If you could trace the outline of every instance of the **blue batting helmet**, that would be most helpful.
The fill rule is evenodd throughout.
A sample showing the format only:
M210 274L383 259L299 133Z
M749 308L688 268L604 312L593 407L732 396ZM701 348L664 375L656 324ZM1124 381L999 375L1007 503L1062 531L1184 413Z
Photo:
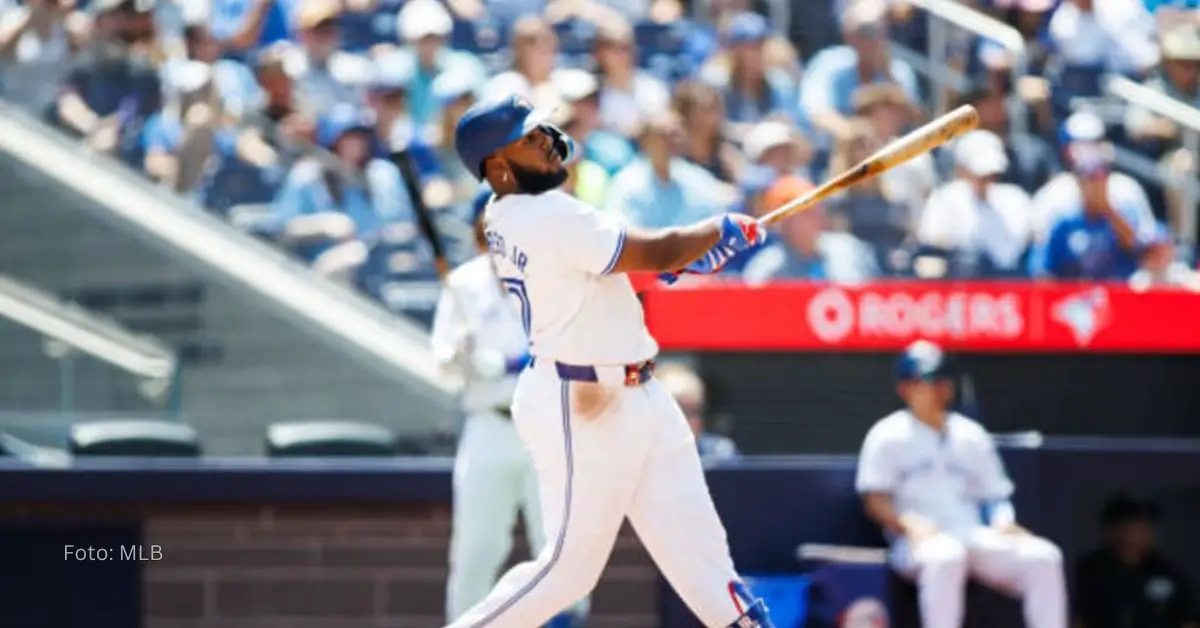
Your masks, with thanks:
M953 377L952 366L949 357L937 344L924 340L919 340L909 344L896 362L896 378L901 381L946 379Z
M511 95L503 98L487 100L474 105L462 116L457 125L454 140L456 152L468 170L479 179L483 178L482 167L485 160L495 152L547 123L548 112L536 110L528 99L518 95Z

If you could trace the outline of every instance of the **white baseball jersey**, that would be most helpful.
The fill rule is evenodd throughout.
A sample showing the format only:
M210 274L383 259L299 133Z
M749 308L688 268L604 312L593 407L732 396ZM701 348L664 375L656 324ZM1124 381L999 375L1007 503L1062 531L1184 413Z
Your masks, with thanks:
M965 534L982 523L982 506L984 502L1009 499L1014 487L1007 477L992 438L980 424L960 414L950 413L942 433L915 418L908 410L899 410L877 422L867 434L859 457L856 487L859 493L878 492L891 493L897 514L912 513L932 521L941 529L952 534Z
M641 362L655 356L659 348L646 329L641 305L627 276L611 274L625 243L625 230L617 218L602 213L567 194L556 190L536 195L508 195L494 200L485 211L486 234L491 255L506 291L517 300L531 343L531 354L540 359L549 359L573 365L620 365Z
M447 277L448 290L443 290L436 311L431 333L431 343L435 358L444 366L451 367L463 359L469 342L472 350L490 350L510 359L521 356L527 350L528 342L519 313L506 298L499 280L487 255L480 255L455 269ZM463 406L468 415L510 405L517 378L514 374L502 378L487 380L467 377L463 398Z

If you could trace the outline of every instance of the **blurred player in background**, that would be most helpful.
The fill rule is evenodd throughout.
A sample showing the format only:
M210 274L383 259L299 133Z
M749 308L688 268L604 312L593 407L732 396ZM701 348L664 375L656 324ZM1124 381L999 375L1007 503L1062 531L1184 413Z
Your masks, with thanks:
M518 511L523 514L530 554L538 555L545 543L535 470L512 422L510 407L518 373L529 363L528 342L519 313L508 302L490 259L482 253L449 273L434 318L431 340L435 356L444 368L465 380L462 406L467 416L453 471L453 516L447 603L448 620L452 622L489 592L511 551L513 531ZM474 224L479 251L486 251L481 218L492 192L486 185L474 202ZM548 626L569 627L585 614L586 602L580 604L577 613L561 613Z
M877 422L866 436L860 456L856 487L863 498L867 514L883 528L892 543L890 559L897 572L917 581L922 624L927 628L960 628L964 623L966 579L973 577L1022 597L1027 628L1065 628L1067 624L1066 594L1061 551L1048 540L1034 536L1018 525L1010 498L1013 488L991 437L980 424L949 409L954 397L953 370L941 349L931 342L919 341L909 345L897 364L898 391L907 406Z

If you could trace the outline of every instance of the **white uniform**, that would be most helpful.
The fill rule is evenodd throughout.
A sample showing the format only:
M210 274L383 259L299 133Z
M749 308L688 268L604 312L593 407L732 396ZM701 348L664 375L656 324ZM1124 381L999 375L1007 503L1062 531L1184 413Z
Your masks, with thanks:
M859 493L880 492L891 494L897 514L915 514L937 525L939 533L912 548L906 538L894 538L890 558L897 571L916 579L920 590L920 607L925 628L960 628L963 622L965 588L968 575L1022 596L1028 628L1065 628L1068 620L1061 551L1049 541L1035 536L1002 534L984 524L983 515L986 503L1008 500L1013 490L991 437L980 424L957 413L950 413L943 433L916 419L908 410L900 410L879 421L866 435L860 456L856 485Z
M489 596L451 625L457 627L528 628L539 625L592 590L600 576L626 516L668 580L706 626L725 628L741 616L747 601L731 592L738 578L729 555L725 532L709 496L693 436L680 409L658 381L627 386L626 366L654 358L658 347L645 328L642 309L627 277L610 273L624 245L624 231L615 220L563 193L554 191L536 195L507 195L493 202L485 212L489 247L506 288L520 306L530 335L534 364L520 375L513 404L515 426L530 450L537 472L548 543L535 560L517 566L503 576ZM595 383L577 381L582 372L595 374Z
M507 413L517 381L515 373L484 379L462 366L472 361L468 353L488 353L500 360L515 358L524 354L529 346L519 313L507 302L489 258L482 254L454 270L447 278L449 290L443 290L432 325L432 343L435 356L444 366L456 369L466 380L462 406L467 417L460 440L453 473L453 517L447 597L447 615L452 621L484 597L495 582L512 546L512 534L518 511L523 512L530 551L537 554L545 543L537 497L537 484L532 464Z

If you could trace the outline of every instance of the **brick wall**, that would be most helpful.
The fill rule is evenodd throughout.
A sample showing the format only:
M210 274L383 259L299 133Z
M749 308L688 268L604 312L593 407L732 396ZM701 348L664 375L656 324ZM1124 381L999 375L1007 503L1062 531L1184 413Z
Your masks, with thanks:
M449 526L449 508L434 504L348 507L203 507L150 510L143 542L162 546L163 561L145 564L145 628L430 628L442 626ZM657 588L653 585L656 573L647 555L633 536L626 531L594 597L591 627L651 627L657 624ZM529 556L522 539L513 551L514 562Z

